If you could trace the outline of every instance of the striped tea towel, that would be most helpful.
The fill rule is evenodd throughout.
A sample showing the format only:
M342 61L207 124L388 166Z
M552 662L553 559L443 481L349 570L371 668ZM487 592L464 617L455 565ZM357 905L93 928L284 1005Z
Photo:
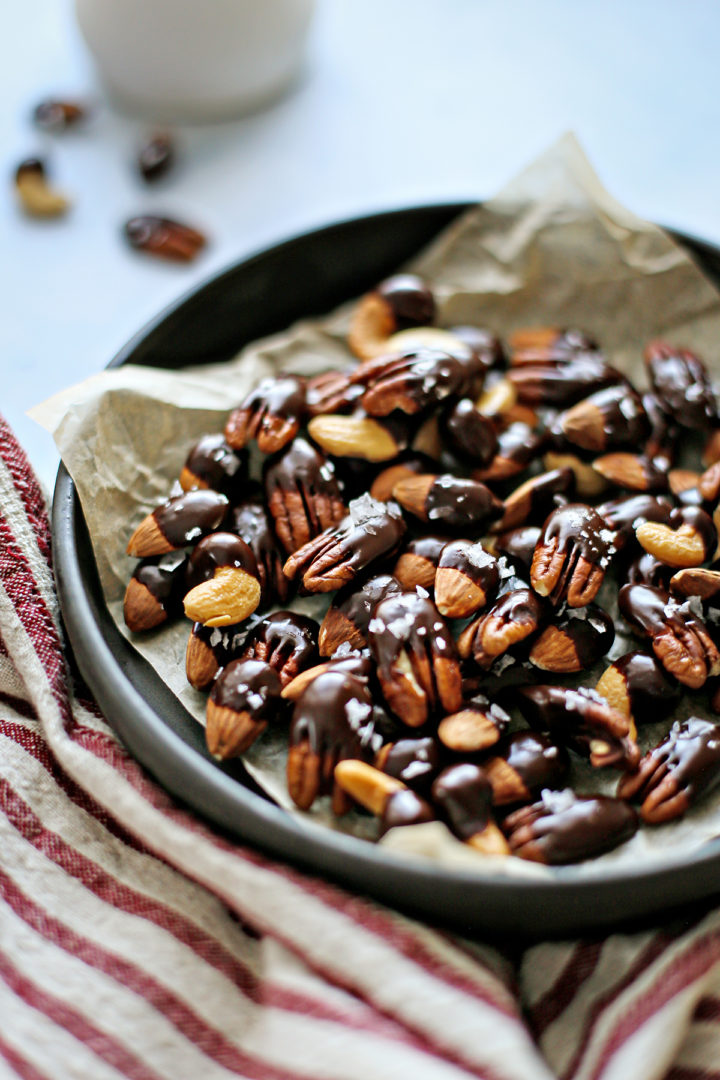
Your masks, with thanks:
M223 839L171 800L126 753L93 705L73 684L65 660L50 564L50 529L42 494L24 454L0 420L0 1078L95 1080L219 1080L237 1076L261 1080L456 1080L473 1077L489 1080L651 1080L720 1080L720 915L714 912L662 930L597 940L540 944L518 956L438 932Z

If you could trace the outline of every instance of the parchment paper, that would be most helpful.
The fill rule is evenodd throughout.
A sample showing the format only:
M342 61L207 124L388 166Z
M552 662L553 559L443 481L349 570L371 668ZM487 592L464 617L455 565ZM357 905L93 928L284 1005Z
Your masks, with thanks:
M427 280L439 301L440 326L466 323L486 326L502 336L518 327L541 324L579 326L598 337L611 363L643 386L641 351L648 338L660 336L698 351L717 375L720 337L720 296L687 255L665 232L624 210L603 188L573 136L564 136L493 199L467 212L408 265ZM37 406L29 414L53 434L62 458L77 487L92 541L108 606L119 627L200 722L204 722L205 695L190 689L183 674L187 624L131 636L122 621L122 596L135 563L124 554L127 539L141 518L166 498L192 444L204 433L222 430L227 414L262 377L280 370L311 374L353 362L344 340L352 302L323 319L303 322L249 347L230 363L185 368L179 373L130 365L101 373ZM579 872L602 873L602 867L662 859L669 851L693 849L720 832L720 793L674 824L642 831L618 851L583 865ZM540 874L552 872L514 859L482 859L451 838L444 826L435 824L395 830L383 841L391 847L495 873ZM266 733L245 759L268 792L293 812L284 783L285 731ZM358 813L334 823L323 804L312 816L340 828L371 835L374 824ZM581 762L576 769L582 790L615 788L616 773L600 777ZM298 601L298 609L321 618L328 599ZM620 655L637 644L618 638L610 656ZM643 746L653 745L660 729L643 729ZM681 715L704 714L694 697Z

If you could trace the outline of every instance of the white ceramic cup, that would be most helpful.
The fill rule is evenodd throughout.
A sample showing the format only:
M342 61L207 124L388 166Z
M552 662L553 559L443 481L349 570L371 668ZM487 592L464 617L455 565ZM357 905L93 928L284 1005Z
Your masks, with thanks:
M75 0L77 22L111 96L130 110L155 119L173 121L220 118L256 109L281 95L296 78L303 62L306 38L316 0Z

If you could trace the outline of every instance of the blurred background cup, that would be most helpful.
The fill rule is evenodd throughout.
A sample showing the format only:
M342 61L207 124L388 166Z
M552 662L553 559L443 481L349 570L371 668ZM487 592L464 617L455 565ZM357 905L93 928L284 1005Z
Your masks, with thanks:
M251 111L271 102L290 87L301 71L315 0L74 0L78 24L110 96L126 109L155 119L173 121L218 119Z

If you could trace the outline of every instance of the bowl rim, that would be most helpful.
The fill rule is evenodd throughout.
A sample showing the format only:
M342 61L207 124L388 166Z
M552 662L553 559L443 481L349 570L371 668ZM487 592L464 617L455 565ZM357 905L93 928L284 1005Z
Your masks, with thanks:
M181 736L141 693L129 668L117 661L112 632L145 664L116 628L102 600L93 591L95 565L80 557L87 530L75 486L63 464L58 471L52 507L52 531L57 590L68 637L81 672L109 723L133 755L174 796L234 838L257 847L275 857L429 921L470 931L514 931L532 938L536 927L544 937L646 919L720 892L720 836L688 855L619 869L611 865L546 867L543 876L514 876L492 871L479 874L472 868L457 867L379 847L364 839L298 819L237 781L238 770L227 770ZM298 234L237 261L197 283L165 307L124 344L107 366L116 367L128 362L153 333L189 303L270 256L283 256L295 248L363 224L401 223L408 215L465 211L477 203L456 202L405 207L352 217ZM706 241L669 228L665 230L684 247L711 254L720 261L720 248ZM428 910L428 897L439 897L453 905L452 910ZM532 924L532 914L540 912L539 925ZM642 899L631 900L640 884ZM182 720L185 709L174 696ZM688 877L697 887L687 889ZM477 918L472 912L480 904Z

